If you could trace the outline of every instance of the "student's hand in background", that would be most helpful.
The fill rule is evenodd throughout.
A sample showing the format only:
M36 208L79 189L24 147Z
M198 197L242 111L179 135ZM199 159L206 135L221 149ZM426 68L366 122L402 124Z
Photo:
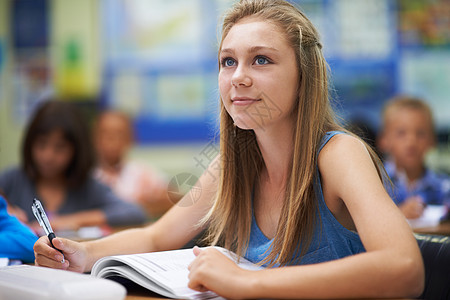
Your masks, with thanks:
M149 216L157 218L161 216L172 207L174 203L170 200L176 200L169 198L168 194L167 185L163 185L158 183L151 182L151 178L147 177L142 177L139 183L140 187L136 196L139 204L144 208Z
M420 217L423 213L425 207L423 199L419 196L413 196L408 198L401 204L399 206L400 209L407 219L415 219Z
M237 266L237 264L216 249L210 248L204 249L202 250L195 246L193 250L196 258L189 266L189 282L188 287L195 290L203 292L206 291L212 291L223 297L232 299L245 298L245 287L250 285L249 283L249 279L254 271L245 270Z
M63 255L51 246L50 242L47 236L43 236L34 244L35 264L39 266L47 267L72 271L80 273L86 271L87 261L87 250L83 244L62 238L54 238L52 242L56 248L62 250L64 257L64 261L62 264Z
M92 210L87 210L74 213L70 214L60 215L52 215L50 222L54 231L67 230L76 230L82 227L91 226L101 226L107 224L106 216L104 212L98 209Z
M70 230L76 230L80 228L80 223L79 221L74 214L72 215L53 215L50 221L50 222L54 231Z
M14 216L21 221L21 222L26 224L28 221L27 215L24 210L16 206L8 205L7 207L7 211L10 215Z
M80 223L78 219L74 216L72 215L61 215L63 216L56 215L52 215L50 221L52 228L55 232L59 231L68 230L76 230L80 228ZM42 232L42 229L37 221L35 221L32 223L28 225L36 232Z

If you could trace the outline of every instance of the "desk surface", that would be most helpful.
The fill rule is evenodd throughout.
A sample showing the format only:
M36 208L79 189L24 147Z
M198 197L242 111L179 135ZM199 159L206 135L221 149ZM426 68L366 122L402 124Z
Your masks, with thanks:
M169 298L165 298L142 287L135 284L130 284L132 285L127 285L127 295L126 300L166 300ZM404 300L411 300L413 299L407 298L401 298ZM393 300L402 300L398 298L396 299L390 299ZM390 300L388 299L383 299L386 300Z
M137 296L132 295L128 295L126 298L126 300L167 300L167 298L159 298L151 296L135 295ZM413 300L409 298L398 298L396 299L390 299L393 300ZM388 299L382 299L385 300L390 300Z
M446 221L436 226L431 227L421 228L414 229L414 232L417 233L425 234L442 235L450 236L450 221Z
M157 298L142 296L128 296L124 299L127 300L167 300L167 298ZM404 298L390 299L383 298L382 300L414 300L409 298ZM303 300L305 300L304 298ZM331 298L330 300L332 300ZM358 300L357 298L356 300Z
M135 295L127 295L126 300L166 300L169 298L158 298L155 294L155 296ZM413 300L409 298L398 298L396 299L390 299L393 300ZM382 299L385 300L390 300L388 299Z

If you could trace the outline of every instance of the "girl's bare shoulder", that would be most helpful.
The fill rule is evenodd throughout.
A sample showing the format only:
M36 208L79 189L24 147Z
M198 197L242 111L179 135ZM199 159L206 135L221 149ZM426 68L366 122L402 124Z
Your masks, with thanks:
M319 154L318 162L320 167L322 165L332 163L336 160L341 160L341 161L346 159L368 157L368 152L365 146L362 141L358 138L352 135L348 134L339 134L334 136L333 136L323 148Z

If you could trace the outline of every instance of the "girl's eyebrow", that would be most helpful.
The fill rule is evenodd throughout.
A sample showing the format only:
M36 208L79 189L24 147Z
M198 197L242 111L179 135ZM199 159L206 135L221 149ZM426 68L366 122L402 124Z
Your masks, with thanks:
M278 49L268 46L254 46L248 49L248 53L252 53L257 52L261 50L278 51ZM234 49L230 48L223 48L225 49L221 49L220 53L229 53L233 54L235 53Z
M279 50L273 47L267 46L253 46L255 47L251 47L248 52L250 53L257 52L261 50L277 51Z

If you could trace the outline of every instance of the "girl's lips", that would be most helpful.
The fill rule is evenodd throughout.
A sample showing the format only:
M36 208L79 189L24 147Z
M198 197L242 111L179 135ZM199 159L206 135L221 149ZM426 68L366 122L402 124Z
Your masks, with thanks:
M242 97L234 97L236 98L232 98L231 100L234 105L240 105L242 106L252 104L252 103L260 101L261 99L248 98Z

